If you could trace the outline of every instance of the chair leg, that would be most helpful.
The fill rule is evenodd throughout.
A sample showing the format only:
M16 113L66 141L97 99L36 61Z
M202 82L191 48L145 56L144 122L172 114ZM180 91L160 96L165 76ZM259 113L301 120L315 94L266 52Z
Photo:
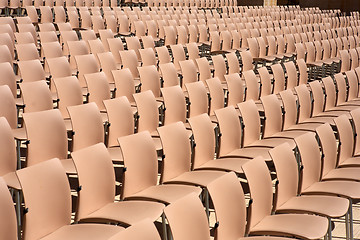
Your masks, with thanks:
M163 239L166 240L168 239L167 232L167 227L166 220L164 212L161 217L162 217L162 221Z
M329 222L328 233L327 234L327 238L328 240L332 240L332 223L331 218L328 218Z
M349 217L350 223L349 221L350 227L349 225L350 229L350 239L353 239L353 220L352 205L352 199L350 199L349 215Z

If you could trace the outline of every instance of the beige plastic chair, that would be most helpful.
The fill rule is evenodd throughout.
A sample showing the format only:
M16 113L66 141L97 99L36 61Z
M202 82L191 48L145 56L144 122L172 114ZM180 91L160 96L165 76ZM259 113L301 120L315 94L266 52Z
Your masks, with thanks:
M173 59L173 63L174 63L176 69L179 71L181 70L179 62L187 60L186 59L185 50L184 51L184 46L180 44L176 44L178 45L171 45L170 48L172 52Z
M157 61L154 49L152 48L147 48L143 49L139 49L139 51L141 58L142 66L146 66L155 65L155 66L157 65Z
M65 44L69 50L69 61L71 65L72 69L76 69L77 66L75 61L75 57L81 55L85 55L90 54L90 49L88 43L87 43L83 40L79 40L81 41L69 41L65 42Z
M109 47L110 52L112 53L114 58L117 65L117 68L121 68L120 67L122 63L121 59L120 54L119 52L124 50L124 48L122 40L119 38L108 38L107 40Z
M125 38L126 42L126 43L128 50L134 50L136 54L137 58L139 62L141 61L141 57L139 53L139 49L141 49L141 46L139 38L141 36L136 36L132 37L129 37Z
M279 214L271 215L273 199L273 191L271 179L267 165L261 157L254 159L243 166L244 172L249 185L252 202L250 206L251 210L251 217L248 224L248 230L250 235L259 235L263 234L279 236L294 236L303 239L318 239L323 237L327 233L328 225L328 221L326 218L318 216L303 214Z
M283 70L283 68L281 64L275 64L271 66L271 67L273 74L274 79L273 88L273 93L276 94L277 94L282 91L285 90L286 84L285 74Z
M197 82L198 80L198 73L197 68L193 60L185 60L179 62L180 69L182 74L182 79L181 77L183 90L185 90L185 85L189 83ZM175 68L176 70L176 65Z
M225 75L225 78L228 92L227 97L227 106L236 106L236 104L244 101L245 92L244 85L244 81L239 77L241 76L237 73L231 73L233 74Z
M227 69L224 57L221 55L215 55L211 57L213 62L214 68L214 77L220 78L219 79L222 83L225 82L225 77L224 77L227 73Z
M215 231L216 239L243 239L243 240L247 239L252 240L250 239L266 240L264 239L277 240L284 240L288 238L266 236L248 237L245 238L246 232L246 206L244 193L242 189L241 185L238 179L234 173L229 173L217 179L210 183L208 187L210 195L213 201L216 219L219 224ZM235 211L238 214L234 214ZM248 218L252 218L249 215Z
M259 99L260 91L260 83L255 74L253 70L250 70L243 72L243 74L245 85L245 101L252 100L256 101Z
M167 204L171 203L184 196L193 193L199 196L201 189L197 187L173 184L163 185L157 185L157 177L158 167L156 149L153 141L149 132L145 131L132 135L122 137L118 139L124 158L124 165L127 169L124 175L124 185L123 183L121 198L127 200L141 199L161 202ZM139 150L137 151L133 151L134 146Z
M3 178L0 177L0 204L2 211L0 220L1 224L0 233L0 237L3 239L15 240L18 239L17 234L17 230L16 215L14 209L14 204L12 200L12 198L9 192L6 184Z
M65 56L61 56L63 57L54 58L50 58L46 59L46 63L49 68L50 75L52 79L72 76L72 70L70 64Z
M107 80L109 84L109 86L112 92L114 89L114 79L112 73L113 70L117 70L117 64L113 55L111 52L105 52L103 53L99 53L97 54L97 58L99 61L102 72L104 72L106 75Z
M164 205L160 203L145 201L127 201L115 202L115 175L112 162L111 157L103 143L98 144L76 151L71 154L73 160L76 167L79 180L79 184L82 188L79 195L78 209L76 213L76 221L84 222L113 223L127 225L132 225L144 219L148 219L154 222L161 216ZM94 178L95 175L100 177L100 179ZM98 183L94 185L94 180Z
M151 220L147 219L144 220L133 225L129 227L117 234L110 238L109 240L119 240L123 239L134 240L140 239L157 240L161 240L161 239L157 230L154 224Z
M47 239L51 237L53 239L66 239L73 240L81 238L88 239L107 239L124 229L119 226L92 224L71 225L71 195L69 183L62 165L58 159L52 159L17 171L17 175L21 184L23 192L25 207L29 210L25 216L26 220L23 227L24 231L24 238L29 239Z
M171 63L169 62L171 62L171 58L167 48L166 46L162 46L160 47L156 47L155 50L157 54L159 62L159 64Z
M348 215L350 222L350 240L353 236L352 225L352 201L360 198L358 182L344 181L340 180L328 181L322 181L321 176L321 154L314 133L307 133L295 139L298 147L301 158L301 162L303 166L302 175L301 193L306 195L310 194L340 196L346 198L350 201L350 206Z
M319 138L322 152L323 156L322 159L323 161L322 178L324 181L329 180L339 180L358 181L359 179L358 175L360 168L355 165L352 167L337 168L337 161L338 157L337 150L337 144L335 136L333 130L329 124L324 124L316 129L316 132Z
M335 196L313 195L297 195L299 184L299 175L297 161L291 148L286 144L282 144L269 151L274 162L276 170L277 180L275 196L274 209L277 213L303 213L314 214L326 217L331 221L331 219L341 217L347 214L349 207L349 200ZM331 239L331 226L329 223L328 235ZM327 126L331 126L326 124Z
M297 86L299 81L298 76L298 74L294 62L290 61L285 63L284 64L284 68L285 66L287 76L286 83L286 89L292 89Z
M235 73L240 74L240 64L238 58L234 52L232 53L230 53L226 54L226 57L228 65L228 75L233 74Z

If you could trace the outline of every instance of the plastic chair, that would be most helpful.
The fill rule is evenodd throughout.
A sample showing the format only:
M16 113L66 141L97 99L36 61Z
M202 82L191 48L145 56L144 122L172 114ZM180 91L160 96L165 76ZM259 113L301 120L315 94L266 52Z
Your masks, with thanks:
M161 74L163 83L163 87L168 87L180 85L177 71L173 63L169 62L170 63L160 64L159 63L159 67Z
M204 57L196 59L197 67L198 65L199 75L199 81L205 82L208 79L212 78L212 75L210 65L206 57Z
M197 82L198 78L198 73L196 67L196 66L193 60L186 60L184 61L180 61L179 63L182 74L182 85L183 89L185 89L185 85L189 83Z
M160 47L156 47L155 49L158 57L159 63L160 64L170 63L171 61L170 55L166 46L162 46Z
M24 237L31 239L46 239L48 235L54 238L63 239L63 238L70 239L82 238L91 239L107 239L114 235L124 228L116 226L93 224L70 225L71 221L71 194L69 184L63 167L58 159L52 159L17 171L17 175L22 187L25 205L30 210L25 216L26 220L24 223ZM40 189L38 186L42 186Z
M123 68L129 68L134 78L137 79L139 78L139 72L137 68L138 66L138 59L135 51L133 50L129 50L125 51L120 51L120 56L122 60Z
M214 72L214 77L220 78L219 79L222 83L225 82L225 77L223 76L227 74L227 70L225 60L222 55L215 55L211 57L212 59L215 71Z
M114 80L114 78L112 74L112 71L117 70L117 65L114 57L112 53L110 52L104 52L102 53L98 53L97 55L97 59L98 57L99 61L102 72L104 72L107 80L110 85L110 89L113 90Z
M172 45L170 46L172 53L173 58L173 62L175 66L175 67L179 72L180 70L180 64L178 64L182 61L185 61L186 59L185 53L183 45L178 44L176 45ZM161 59L160 62L161 64Z
M210 98L209 115L214 115L214 112L215 110L223 108L225 104L224 96L224 92L220 81L216 76L215 78L213 78L206 80L206 84L210 94Z
M114 202L115 198L115 175L112 162L111 157L103 143L99 143L77 151L71 154L73 160L76 167L79 179L79 183L82 187L82 192L78 194L80 198L78 211L76 213L76 221L85 222L93 221L106 223L110 222L119 224L131 225L148 218L155 222L162 214L163 204L159 203L144 201L128 201ZM101 181L104 185L96 185L99 187L93 187L94 175L102 176ZM95 198L94 199L94 194L99 197ZM137 212L135 214L135 208Z
M145 131L132 135L122 137L118 139L124 160L124 166L128 169L124 174L124 183L122 190L121 198L126 200L139 199L146 199L152 201L156 201L168 204L173 202L180 198L192 193L199 195L201 191L201 189L197 187L173 184L163 185L157 185L157 174L158 170L156 148L149 132ZM135 146L142 151L133 151L134 146Z
M92 54L87 54L85 55L80 55L74 56L78 71L78 77L80 84L81 87L86 87L86 84L84 76L86 74L96 73L99 72L100 68L97 62L96 57Z
M124 50L123 43L120 38L108 38L107 40L109 47L110 51L113 55L116 63L117 64L117 68L121 68L120 67L122 63L121 59L120 54L119 52Z
M160 76L155 66L151 64L151 66L138 67L139 75L140 73L141 91L143 92L148 90L152 91L152 92L156 99L160 97Z
M16 45L16 49L18 56L18 60L20 61L39 60L39 54L36 45L33 43L29 43L27 44L18 44Z
M143 49L139 49L139 51L141 58L142 66L149 66L153 65L155 66L157 65L157 61L154 49L152 48L147 48Z
M234 74L225 75L225 78L228 92L227 97L227 106L236 106L236 104L244 101L244 81L242 80L241 79L239 74L237 73L232 73Z
M114 79L116 89L115 94L115 98L122 96L126 96L128 99L130 103L134 103L135 99L134 101L133 95L135 92L135 86L134 79L131 72L128 68L125 68L121 70L113 70L112 72Z
M259 99L260 91L260 84L253 70L250 70L243 72L243 75L245 83L245 101L252 100L254 100L255 101Z
M253 200L250 206L251 210L251 218L248 224L248 230L250 235L256 235L265 234L279 236L294 236L305 239L317 239L322 237L327 233L328 225L328 221L326 218L318 216L303 214L279 214L271 215L273 199L273 193L270 173L265 162L260 156L244 165L243 169L250 188L250 195ZM298 231L298 227L306 225L308 226L304 229Z
M207 91L203 82L199 81L198 82L190 83L186 84L185 86L188 93L189 101L190 102L189 117L191 117L199 115L204 113L208 113L208 109L209 101L207 94Z

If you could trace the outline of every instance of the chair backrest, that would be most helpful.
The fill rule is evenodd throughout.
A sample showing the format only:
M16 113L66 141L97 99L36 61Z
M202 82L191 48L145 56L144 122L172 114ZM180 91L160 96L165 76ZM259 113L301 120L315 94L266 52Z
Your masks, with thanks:
M62 116L59 110L55 109L50 110L38 112L26 113L23 114L24 124L26 130L27 138L29 142L27 146L27 166L31 166L43 161L53 158L66 159L68 150L67 138L67 134L65 124Z
M239 109L241 116L243 127L243 146L247 146L252 143L260 139L260 118L257 107L254 101L253 100L249 100L244 102L237 105Z
M14 142L14 138L11 127L10 126L5 117L0 117L0 133L1 131L0 138L0 155L1 159L0 170L0 176L2 176L8 173L16 171L17 163L16 151Z
M334 119L334 120L337 130L339 138L339 142L341 142L341 144L339 147L339 151L338 164L340 164L346 160L352 157L353 157L354 145L354 135L351 123L346 115L342 115L338 117Z
M46 61L48 68L49 66L49 71L51 75L52 79L57 78L69 77L72 76L72 72L70 64L65 56L61 56L63 57L51 58L47 58Z
M242 70L243 72L251 70L253 70L254 66L253 65L253 58L250 52L251 51L243 51L239 53L241 54L240 55L242 60L243 65Z
M100 112L96 104L94 103L88 103L83 105L73 106L69 106L68 111L70 116L72 127L74 133L73 138L73 142L72 146L73 152L83 148L99 143L104 142L104 129L102 120Z
M185 61L180 61L179 63L183 78L182 79L182 84L184 90L187 83L190 83L198 81L198 73L197 68L193 60L183 60Z
M23 102L25 105L24 112L28 113L53 109L53 103L51 93L49 88L47 84L43 79L42 81L28 82L26 82L19 84L20 86Z
M78 78L80 82L80 86L82 87L86 87L86 84L84 76L86 74L94 73L99 72L100 68L96 58L95 55L91 54L86 54L88 55L79 55L75 56L75 59L78 70Z
M349 101L353 100L357 98L359 93L359 87L358 78L356 74L355 70L350 70L352 71L348 71L345 73L347 78L348 87L348 96L347 101ZM360 68L359 69L360 71Z
M51 159L35 165L18 170L16 173L21 184L25 205L28 211L25 215L25 220L23 224L24 233L23 237L30 240L40 239L41 238L64 226L69 225L71 221L71 195L69 183L64 169L59 159Z
M206 57L204 57L196 59L196 61L199 71L199 81L201 81L203 82L212 77L210 66L210 65Z
M273 94L271 95L265 96L260 98L261 102L263 106L266 118L265 119L264 125L265 127L263 133L263 138L269 137L277 133L282 131L283 123L283 117L281 103L277 96L278 95Z
M134 117L132 109L128 99L124 96L113 99L105 100L104 99L104 103L110 125L108 128L108 136L107 134L108 142L108 147L118 146L118 142L117 139L118 137L130 135L134 133Z
M331 109L336 106L337 96L336 91L336 87L334 82L332 78L330 77L325 77L327 78L323 78L322 80L324 87L326 96L325 105L324 111Z
M159 64L159 69L160 69L163 81L163 87L169 87L173 86L180 85L177 71L173 63L172 62L168 62L170 63Z
M58 108L60 111L64 119L68 119L70 117L68 113L67 108L69 106L81 105L83 102L83 98L81 88L78 79L74 76L69 76L71 77L57 78L53 80L56 90L57 96L60 101L58 103Z
M0 216L0 237L1 239L16 240L17 238L17 230L16 215L14 209L14 204L11 196L7 186L4 180L0 176L0 206L2 210Z
M153 65L149 66L137 67L140 75L141 87L141 92L149 90L152 91L155 97L160 97L160 76L158 71L157 70L156 66Z
M164 210L167 220L169 224L173 239L182 240L194 239L201 240L206 240L210 239L210 233L208 225L208 221L202 204L197 195L198 194L192 193L180 199L166 207Z
M180 70L180 62L186 60L185 49L184 51L184 46L180 44L176 44L178 45L172 45L170 46L172 53L174 66L175 65L176 70Z
M296 86L298 85L298 76L295 64L291 61L284 63L285 69L286 69L287 79L286 89L292 89Z
M225 76L227 73L227 69L224 57L220 54L218 55L213 55L212 58L213 63L215 71L214 73L214 77L218 77L221 82L225 82L224 74Z
M301 158L301 162L304 167L302 171L302 176L301 191L306 189L314 183L319 181L321 178L321 155L318 143L315 136L315 133L311 132L299 136L295 139Z
M10 89L14 98L17 96L16 78L15 77L14 71L12 67L9 62L3 62L5 63L0 63L0 71L2 75L0 82L0 86L7 85Z
M103 101L111 98L110 88L106 76L104 72L96 72L98 73L85 74L84 77L87 85L88 93L88 101L91 102L95 102L100 111L104 111L105 107Z
M334 77L336 85L337 89L336 87L337 96L336 100L336 105L342 104L346 102L347 100L347 92L348 88L347 83L345 77L342 73L337 73L339 74L335 74Z
M239 149L241 146L241 128L239 116L234 106L230 106L225 108L216 110L215 113L218 123L221 134L219 150L219 156L221 157L236 149Z
M272 65L271 68L273 73L274 79L274 86L273 93L276 94L284 90L285 88L285 75L281 64L274 64L276 65Z
M110 51L113 55L116 63L119 64L123 63L122 62L121 60L120 53L119 52L124 50L124 48L122 40L119 38L108 38L107 40L109 47Z
M283 130L287 130L290 127L296 124L297 124L298 116L298 108L297 98L294 94L293 90L292 89L288 89L279 93L281 98L284 111L283 128Z
M112 74L114 78L116 90L115 95L115 97L126 96L128 99L130 103L134 102L133 94L135 93L134 79L131 72L128 68L125 68L121 70L114 70L113 69Z
M236 106L236 104L244 101L244 81L241 79L239 74L237 73L231 73L233 74L225 75L225 78L228 89L227 104L227 106Z
M123 68L129 68L134 78L138 78L139 76L139 72L137 68L138 64L138 61L136 53L134 50L126 50L124 51L120 51L120 56L122 60L123 66Z
M297 196L298 187L299 183L299 175L297 162L295 156L291 147L288 143L284 143L274 148L269 150L269 153L274 163L276 171L277 181L278 179L276 190L276 202L274 202L275 208L279 208L291 198Z
M117 234L110 238L109 240L120 240L124 239L131 240L145 239L152 240L161 240L160 236L156 228L156 227L152 221L148 219L146 219L133 225L129 227Z
M166 46L162 46L160 47L156 47L155 50L156 50L159 61L159 64L163 64L171 62L171 58L167 48Z
M142 66L158 65L157 64L157 60L155 54L155 52L153 48L146 48L144 49L139 49L140 57L141 55Z
M207 91L203 82L199 81L197 82L196 82L185 84L186 89L188 93L189 99L190 104L191 102L189 113L190 117L196 116L204 113L208 113L208 98Z
M228 65L228 74L232 74L235 73L240 74L240 65L237 57L235 53L233 52L231 53L226 54L227 61Z
M164 101L164 105L166 109L164 119L164 125L165 125L180 121L184 123L186 122L186 100L182 90L179 86L174 86L170 87L166 87L161 89L161 91Z
M251 70L243 72L243 75L246 87L245 90L245 101L252 100L257 100L259 99L260 89L260 85L253 70Z
M323 154L322 163L322 176L324 176L330 172L328 171L330 171L336 168L337 162L337 151L338 149L336 140L335 135L330 124L326 123L316 128L316 132L319 138L320 142L321 149Z
M79 184L82 188L79 194L78 208L76 214L76 219L78 220L109 204L114 202L115 194L115 174L110 154L103 143L99 143L71 153L72 158L75 165L79 181Z
M260 78L261 85L260 96L266 96L272 93L273 92L273 88L271 76L266 67L262 67L258 69L258 71Z
M126 43L128 50L134 50L136 54L138 61L142 60L141 59L140 52L139 54L139 49L141 49L141 45L140 42L139 37L135 36L133 37L129 37L125 38L126 42Z
M307 67L305 62L304 59L299 59L296 61L299 71L299 83L298 83L299 85L304 84L306 84L308 81L308 76Z
M18 66L21 78L23 81L24 82L30 82L42 80L45 80L45 72L41 63L39 59L35 59L37 60L22 61L18 61Z
M149 132L148 131L144 131L133 135L121 137L118 139L121 150L123 155L124 165L127 169L123 176L123 184L121 196L122 199L125 199L130 196L157 184L157 178L158 168L156 148Z
M207 80L206 79L206 84L209 90L211 102L210 100L210 106L209 113L210 115L214 115L214 111L218 109L224 108L224 101L225 103L224 97L224 93L223 88L219 79L220 78L215 77Z
M138 111L138 114L139 118L137 124L138 124L137 128L138 132L144 131L148 131L151 133L155 132L159 124L159 112L157 103L154 94L149 90L139 93L133 94Z
M176 122L163 127L159 127L157 130L159 134L162 145L163 153L165 157L163 159L163 165L160 182L165 182L173 179L184 173L191 171L191 146L186 128L182 122Z
M262 219L271 214L272 207L273 201L273 192L272 183L269 171L265 162L262 157L258 157L241 166L245 175L249 186L251 199L253 200L251 206L251 216L249 224L249 229L250 229L260 222Z
M344 72L349 71L351 67L350 55L348 51L349 50L341 50L339 51L341 62L341 70L339 71Z

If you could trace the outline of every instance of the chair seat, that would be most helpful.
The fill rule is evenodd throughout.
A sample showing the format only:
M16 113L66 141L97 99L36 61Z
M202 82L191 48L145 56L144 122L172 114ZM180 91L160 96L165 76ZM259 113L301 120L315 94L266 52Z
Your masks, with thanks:
M201 188L193 186L179 185L172 184L169 184L165 185L158 185L150 187L144 190L126 198L126 200L138 199L139 200L146 200L159 201L166 204L169 204L191 193L195 193L199 195L200 195L201 191L202 191Z
M26 131L24 127L20 128L12 129L12 133L13 133L15 139L18 140L23 141L27 140L27 135Z
M272 148L277 146L283 143L288 143L293 150L296 146L295 141L292 139L278 138L274 138L268 137L270 138L267 138L256 141L248 146L249 147L267 147Z
M339 168L333 169L326 174L326 175L322 177L322 180L343 180L356 181L360 181L360 167L352 167L350 168ZM360 161L358 161L358 165L360 166Z
M326 233L328 228L328 221L326 218L318 216L302 214L281 214L279 215L273 215L267 216L260 221L257 225L250 229L250 235L276 235L281 236L288 235L308 239L319 239L323 237Z
M117 226L110 225L92 224L76 224L74 225L70 225L64 226L52 233L40 239L43 240L65 240L63 239L72 240L100 240L104 239L105 240L109 238L119 232L123 230L124 228Z
M302 135L310 131L302 130L289 130L287 131L283 131L276 134L272 135L272 137L287 138L292 139Z
M354 156L356 157L349 158L344 161L342 161L339 165L339 167L360 167L360 157Z
M194 185L202 187L207 187L207 185L217 178L222 176L226 174L226 172L218 171L202 170L204 171L192 171L186 172L168 181L164 182L164 184L179 184Z
M239 240L289 240L289 238L282 237L278 237L262 236L255 236L253 237L247 237L236 239Z
M104 219L110 222L122 223L128 225L132 225L142 220L147 218L154 222L161 216L164 206L163 204L154 202L144 201L122 201L120 202L110 203L98 210L81 219L80 218L80 222L104 222Z
M290 127L286 130L286 132L297 131L305 130L310 131L311 131L315 132L316 128L322 125L324 123L310 122L311 120L313 118L309 118L311 119L306 120L302 123L297 124ZM309 122L307 122L308 120Z
M77 174L77 173L74 163L72 159L61 159L61 162L67 174L72 174L70 175L76 174Z
M263 157L265 161L272 161L272 160L269 154L269 148L253 147L249 148L240 148L233 151L223 156L220 157L223 158L234 158L239 157L252 159L256 157L261 156Z
M301 192L304 194L314 194L319 195L317 194L332 195L337 195L343 197L355 199L360 199L360 183L356 182L346 181L324 181L322 182L317 182L313 184L306 189Z
M276 212L279 213L301 213L305 212L323 216L332 218L336 218L344 216L347 212L349 207L349 202L346 198L342 198L330 196L314 196L305 195L298 197L294 197L290 199L285 203L277 207Z
M120 147L111 147L106 149L108 150L108 151L110 155L113 162L123 162L123 157Z
M229 171L233 171L237 173L243 173L242 166L250 160L246 158L217 158L219 159L211 160L209 161L194 170L214 170Z
M18 190L22 189L21 188L21 186L17 176L15 172L10 172L6 174L2 176L2 177L6 183L8 187Z

